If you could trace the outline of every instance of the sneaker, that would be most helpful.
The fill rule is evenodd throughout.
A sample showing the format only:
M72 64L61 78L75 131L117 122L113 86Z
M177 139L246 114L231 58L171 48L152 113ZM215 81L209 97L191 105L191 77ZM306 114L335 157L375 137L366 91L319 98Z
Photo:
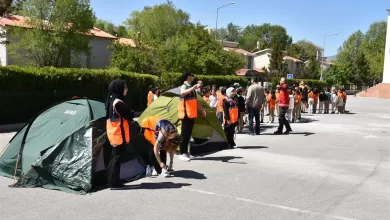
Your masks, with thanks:
M167 171L170 172L174 172L173 167L174 166L168 166Z
M268 124L271 124L271 121L269 121Z
M186 154L182 154L179 156L179 160L185 161L188 162L190 161L190 159Z
M172 176L170 174L166 169L162 169L161 176L166 177Z
M283 134L283 132L278 130L274 132L275 135L279 135Z
M151 168L152 169L152 173L151 176L158 176L158 174L153 165Z

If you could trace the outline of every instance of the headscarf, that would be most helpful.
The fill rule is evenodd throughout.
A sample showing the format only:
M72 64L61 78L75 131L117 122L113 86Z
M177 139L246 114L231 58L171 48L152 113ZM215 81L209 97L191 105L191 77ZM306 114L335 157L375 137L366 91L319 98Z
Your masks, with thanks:
M108 88L109 92L107 99L105 103L106 113L106 117L109 118L112 113L113 109L113 101L117 98L123 100L123 95L125 88L127 88L126 82L125 80L117 79L115 80L114 80L110 83Z
M226 90L226 94L228 98L231 98L231 95L234 89L235 88L231 87Z

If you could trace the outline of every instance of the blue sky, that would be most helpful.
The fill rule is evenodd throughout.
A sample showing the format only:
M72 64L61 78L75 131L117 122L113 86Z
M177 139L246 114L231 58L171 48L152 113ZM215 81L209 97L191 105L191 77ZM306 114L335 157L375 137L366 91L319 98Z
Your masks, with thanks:
M318 0L279 0L275 1L267 0L235 0L235 4L224 8L220 9L218 24L219 28L225 26L230 22L244 27L250 24L258 24L267 23L276 24L284 26L295 41L303 39L309 40L317 44L322 47L324 36L338 32L338 36L326 38L325 56L335 55L339 46L347 39L350 34L357 30L366 31L372 22L383 20L387 20L387 15L386 8L390 8L390 0L328 0L324 1ZM125 21L133 10L142 10L144 6L157 4L167 2L163 0L91 0L91 4L98 18L108 20L118 25ZM216 8L232 2L228 0L172 0L175 6L182 9L190 14L192 23L200 21L203 25L207 25L211 28L215 28L216 14Z

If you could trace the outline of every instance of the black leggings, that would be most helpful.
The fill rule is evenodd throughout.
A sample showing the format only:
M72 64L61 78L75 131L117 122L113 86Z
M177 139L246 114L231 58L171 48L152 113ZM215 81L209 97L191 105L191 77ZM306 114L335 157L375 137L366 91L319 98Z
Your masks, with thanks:
M111 159L110 159L107 171L108 173L108 187L114 187L122 185L120 177L121 160L121 156L125 146L124 145L120 145L116 147L112 147Z
M180 154L185 154L189 153L188 150L188 146L190 142L190 139L192 135L192 131L194 126L195 121L194 117L193 119L191 119L186 116L185 118L180 121L182 121L181 130L181 135L182 141L180 145Z
M232 147L236 146L234 139L235 130L236 124L233 124L229 125L225 125L224 128L225 133L229 146Z

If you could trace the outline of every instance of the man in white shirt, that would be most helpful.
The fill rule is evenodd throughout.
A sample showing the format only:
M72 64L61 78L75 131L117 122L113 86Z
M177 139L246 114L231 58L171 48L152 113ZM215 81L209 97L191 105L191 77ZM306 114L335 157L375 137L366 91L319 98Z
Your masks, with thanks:
M216 91L216 88L212 88L211 95L209 96L210 106L210 107L216 111L217 105L218 103Z

